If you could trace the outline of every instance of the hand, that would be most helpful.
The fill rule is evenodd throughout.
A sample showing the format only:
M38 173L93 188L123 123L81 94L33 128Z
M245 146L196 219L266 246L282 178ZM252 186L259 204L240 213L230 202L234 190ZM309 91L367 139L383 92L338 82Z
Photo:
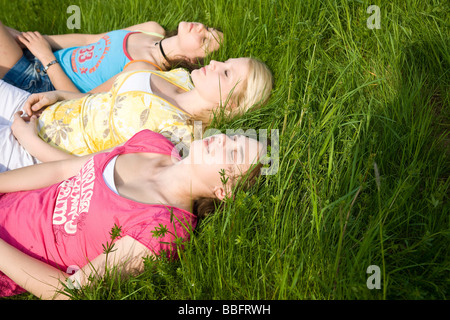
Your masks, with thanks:
M22 117L23 111L19 111L14 114L14 119L11 128L13 134L18 141L22 145L31 138L38 136L37 121L37 116L33 115L30 117Z
M44 66L45 66L52 61L56 59L53 53L50 45L46 39L38 32L24 32L20 35L16 36L30 51L33 55L39 59Z
M29 96L23 107L23 109L27 114L30 118L33 114L38 115L41 113L36 113L43 108L59 101L59 96L57 92L55 91L48 91L50 92L45 92L33 94Z

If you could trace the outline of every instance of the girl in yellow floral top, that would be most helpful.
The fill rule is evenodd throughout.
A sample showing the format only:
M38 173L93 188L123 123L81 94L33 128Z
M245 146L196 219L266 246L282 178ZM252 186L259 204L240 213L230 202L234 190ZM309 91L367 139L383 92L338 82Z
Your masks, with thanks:
M176 144L182 142L189 145L192 135L191 121L200 120L205 125L209 124L215 111L222 107L225 114L234 115L244 112L252 106L267 101L272 87L272 76L265 64L250 58L237 58L222 62L212 61L209 65L189 73L181 68L166 72L143 70L136 70L139 66L139 62L134 63L134 70L121 72L110 91L105 93L91 94L57 91L34 94L29 97L24 106L25 113L31 117L29 123L17 111L18 107L11 103L2 107L1 97L11 95L12 89L5 83L0 82L0 118L4 112L15 119L11 129L20 146L2 146L0 158L0 171L37 163L36 159L43 162L64 159L77 155L82 155L101 151L123 143L138 131L148 129L163 133ZM8 130L1 127L0 121L0 138L10 144L18 143L6 138ZM35 134L37 121L39 135ZM38 121L34 113L40 113Z

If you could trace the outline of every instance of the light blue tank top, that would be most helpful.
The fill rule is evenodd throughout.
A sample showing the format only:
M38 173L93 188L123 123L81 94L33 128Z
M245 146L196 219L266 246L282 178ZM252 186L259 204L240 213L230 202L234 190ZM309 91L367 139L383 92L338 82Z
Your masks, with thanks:
M59 50L54 53L62 68L67 75L75 85L81 92L87 92L95 88L122 71L125 65L133 59L128 54L126 48L126 43L128 36L134 32L126 30L117 30L105 34L100 40L95 43L80 47L72 47Z

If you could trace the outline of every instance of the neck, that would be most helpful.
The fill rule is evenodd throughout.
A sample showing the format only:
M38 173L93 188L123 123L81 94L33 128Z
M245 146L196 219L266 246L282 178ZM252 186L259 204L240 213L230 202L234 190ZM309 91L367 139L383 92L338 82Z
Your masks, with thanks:
M162 40L154 42L152 42L151 51L151 55L154 61L157 61L157 65L164 71L168 71L170 67L168 63L167 57L162 54L164 52L161 48L161 41L164 40L163 38Z
M179 106L184 110L190 114L194 120L200 120L206 124L210 123L210 115L212 118L212 113L215 107L200 97L195 89L180 94L173 98Z
M163 39L163 52L164 52L167 59L171 60L175 60L180 58L183 54L179 48L177 40L177 36L173 36L173 37Z
M158 43L159 50L163 60L167 63L169 62L169 59L165 53L164 48L163 50L162 41L165 39L161 39Z
M199 192L201 188L193 189L193 175L189 167L184 164L180 161L172 165L163 168L157 173L148 178L150 182L153 186L154 190L158 190L165 203L191 212L193 200L197 199L203 192Z
M151 86L154 94L165 99L190 115L195 120L200 120L204 122L209 122L209 118L216 106L202 97L195 88L189 91L183 90L169 83L163 77L151 77Z

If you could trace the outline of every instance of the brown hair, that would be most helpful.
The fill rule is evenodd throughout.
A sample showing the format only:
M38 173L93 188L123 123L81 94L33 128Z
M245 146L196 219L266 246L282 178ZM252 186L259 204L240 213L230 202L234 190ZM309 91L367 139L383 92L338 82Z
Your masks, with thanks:
M180 58L167 60L167 61L169 65L168 70L169 70L177 68L184 68L191 72L204 66L205 64L205 59L200 57L196 57L197 63L193 63L184 59ZM178 30L177 29L166 32L165 38L169 38L177 35L178 34ZM215 28L215 30L222 32L220 29Z

